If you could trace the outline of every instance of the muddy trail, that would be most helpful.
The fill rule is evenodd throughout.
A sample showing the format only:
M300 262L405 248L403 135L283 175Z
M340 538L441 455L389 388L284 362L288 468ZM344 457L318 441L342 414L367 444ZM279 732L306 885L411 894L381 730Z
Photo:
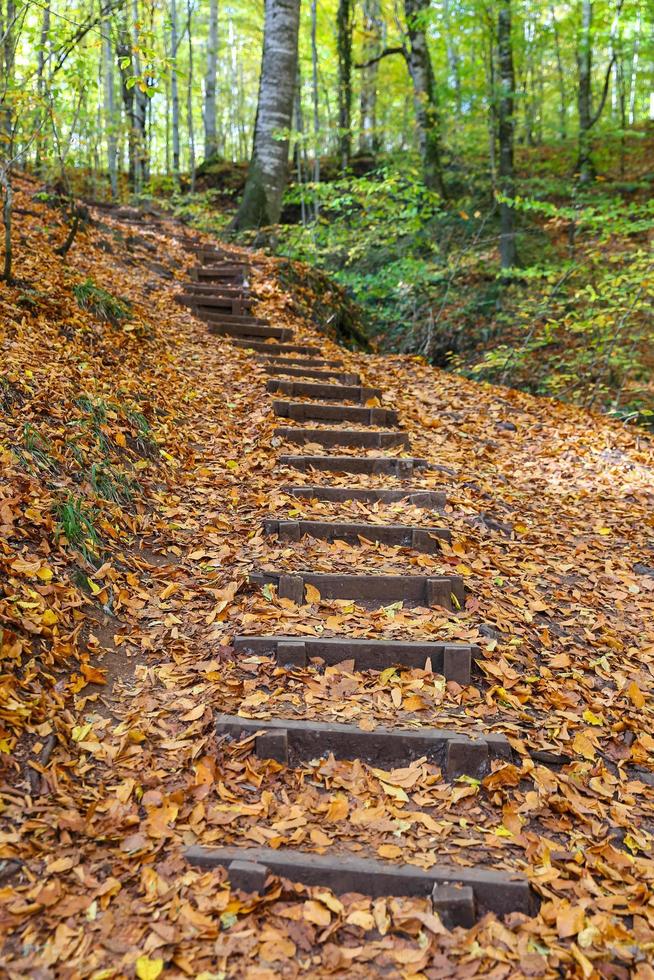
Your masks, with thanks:
M412 358L354 353L316 329L281 285L272 258L210 243L162 217L128 209L98 210L67 265L51 253L59 228L43 209L20 243L18 286L3 289L3 384L0 603L5 774L0 861L4 971L8 977L245 977L257 980L279 977L653 977L654 930L652 834L654 828L652 443L647 436L569 406L455 378ZM124 317L100 317L89 281L130 308Z

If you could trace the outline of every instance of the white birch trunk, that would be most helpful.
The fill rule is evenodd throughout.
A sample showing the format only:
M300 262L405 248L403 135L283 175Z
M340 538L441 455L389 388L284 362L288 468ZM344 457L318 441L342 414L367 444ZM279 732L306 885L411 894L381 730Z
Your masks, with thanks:
M257 113L255 124L253 150L243 198L233 226L238 229L277 223L281 212L281 204L288 173L288 133L292 120L297 68L300 0L266 0L265 9L264 40Z

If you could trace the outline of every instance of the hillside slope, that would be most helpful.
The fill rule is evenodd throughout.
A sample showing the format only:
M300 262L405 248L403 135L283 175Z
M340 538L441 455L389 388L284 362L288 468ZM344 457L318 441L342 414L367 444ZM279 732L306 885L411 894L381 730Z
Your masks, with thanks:
M652 535L654 448L648 436L560 403L454 377L410 357L357 354L342 350L301 320L277 279L275 259L251 256L256 310L383 390L381 406L397 408L413 453L434 464L411 481L419 489L448 492L440 522L453 534L433 555L396 547L305 539L300 545L269 538L261 530L264 518L424 523L424 514L409 504L318 503L291 498L280 489L298 476L277 462L281 447L262 365L173 302L192 258L184 232L166 220L136 228L117 213L95 214L96 224L81 233L66 263L52 251L66 233L25 183L17 196L25 212L17 248L16 287L1 287L0 546L3 760L0 919L5 969L10 977L272 977L623 976L650 977L654 930L652 838L654 831L654 556ZM182 849L193 844L234 844L378 858L427 870L437 862L526 873L542 903L538 915L487 916L469 929L446 930L425 899L335 896L324 888L274 883L257 899L229 888L225 873L189 867ZM215 713L347 722L366 732L381 724L508 735L515 758L481 779L446 780L438 766L424 758L389 770L327 757L294 769L255 755L249 743L218 743ZM425 640L479 645L483 655L471 685L448 681L429 666L360 672L351 665L283 668L268 657L234 655L234 635L272 633L298 636ZM377 610L308 592L302 605L247 583L249 571L265 568L462 576L469 596L462 611L388 604ZM351 478L306 478L345 487ZM359 487L382 485L378 477L360 476Z

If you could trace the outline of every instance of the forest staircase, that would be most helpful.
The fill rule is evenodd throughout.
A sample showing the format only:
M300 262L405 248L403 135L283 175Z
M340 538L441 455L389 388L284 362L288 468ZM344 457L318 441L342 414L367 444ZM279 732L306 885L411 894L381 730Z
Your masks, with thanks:
M400 455L316 454L316 447L410 451L410 438L401 429L396 410L380 407L381 390L363 384L358 374L344 370L342 362L323 357L321 348L296 337L293 330L253 316L248 264L221 249L193 246L200 264L192 270L191 281L178 299L209 325L209 331L249 351L269 378L266 387L271 396L274 415L291 423L274 429L277 440L307 447L307 453L278 455L280 469L309 473L313 482L302 485L279 482L278 491L307 500L376 504L402 501L431 513L444 510L446 494L410 483L430 466L426 460ZM225 867L233 887L249 892L263 891L269 873L340 892L358 892L372 896L429 896L446 926L469 926L488 910L500 915L516 911L531 914L538 903L525 877L489 867L434 866L428 870L342 853L334 857L288 849L193 846L186 851L188 861L203 868ZM492 732L473 737L460 732L426 728L407 730L379 727L370 732L353 725L277 719L265 721L220 714L215 718L218 734L238 740L254 736L253 752L291 767L332 752L337 759L356 759L379 766L406 766L424 756L439 766L448 781L463 777L479 779L490 772L493 759L513 760L513 751L506 737ZM268 655L284 668L303 667L313 658L320 658L326 666L352 660L358 670L382 670L393 665L422 668L429 659L432 669L463 686L470 684L482 651L465 643L388 641L277 635L235 636L234 655ZM371 610L398 601L408 606L441 607L455 612L465 605L464 581L457 575L376 575L366 570L351 575L281 568L254 570L249 577L251 588L276 587L278 596L303 605L307 586L318 590L322 599L350 599ZM264 521L264 534L291 544L310 539L384 544L426 553L438 553L438 541L452 538L448 529L429 519L423 527L346 521L285 520L272 516ZM336 474L384 476L400 486L330 485L329 477Z

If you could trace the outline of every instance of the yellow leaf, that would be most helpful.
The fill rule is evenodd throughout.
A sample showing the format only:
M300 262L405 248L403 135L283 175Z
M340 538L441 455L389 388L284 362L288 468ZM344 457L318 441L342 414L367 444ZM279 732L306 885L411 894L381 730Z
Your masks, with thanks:
M492 831L495 836L502 837L511 837L513 836L512 832L502 825L499 826Z
M377 848L377 852L380 857L388 859L392 859L401 857L403 852L400 846L393 844L382 844Z
M582 714L583 720L592 725L599 726L603 725L603 719L599 716L594 714L590 709L586 709Z
M75 742L79 742L84 741L90 732L93 724L89 723L81 726L74 726L71 733L72 737Z
M116 432L114 437L117 444L122 447L126 447L126 440L125 435L121 432Z
M36 574L38 578L45 582L50 582L53 577L53 572L48 566L44 565L39 568Z
M315 587L310 584L305 584L305 592L306 602L309 604L315 604L320 602L321 596L319 590Z
M304 903L303 910L303 918L307 921L319 926L325 927L331 924L331 915L328 909L318 901L309 900Z
M606 527L602 527L598 529L599 534L605 536L609 535L612 533L610 528Z
M627 693L634 706L638 708L644 707L645 703L645 698L635 681L632 681L627 688Z
M135 965L136 971L136 976L141 980L157 980L163 970L164 963L163 959L151 959L146 955L141 955L137 960Z
M400 801L408 802L409 798L402 788L380 781L382 788L387 795Z
M51 609L47 609L44 613L41 620L42 624L46 626L52 626L58 622L58 618L55 612Z
M583 732L577 732L574 738L573 743L574 750L585 758L591 760L595 758L595 748L587 735Z
M102 590L100 586L89 577L87 577L87 582L93 594L94 595L98 595Z
M513 525L513 530L519 534L523 534L528 532L528 527L522 523L518 523Z

